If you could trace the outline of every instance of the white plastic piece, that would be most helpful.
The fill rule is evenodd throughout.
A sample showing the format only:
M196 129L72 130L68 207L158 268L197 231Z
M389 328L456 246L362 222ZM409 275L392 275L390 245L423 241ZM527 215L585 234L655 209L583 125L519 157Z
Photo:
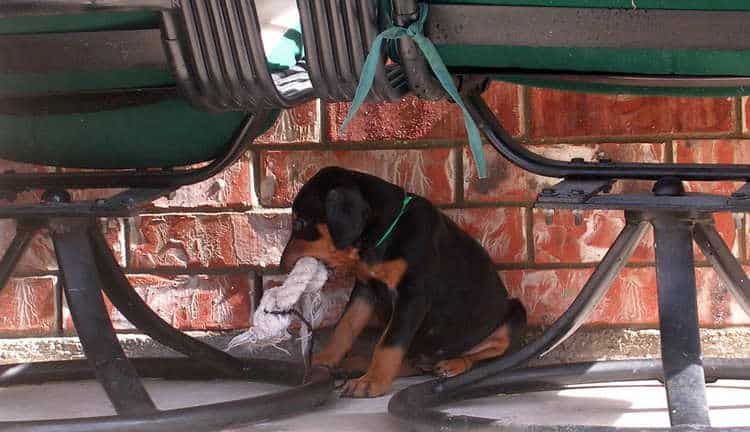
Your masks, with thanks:
M320 291L328 278L328 272L324 264L314 258L304 257L297 261L294 268L281 287L266 290L253 316L253 326L230 341L227 350L242 346L252 352L267 346L275 346L291 337L287 330L294 316L288 312L292 310L301 302L303 317L314 326L320 321L322 303ZM309 336L307 328L303 325L301 330L302 352L306 352Z

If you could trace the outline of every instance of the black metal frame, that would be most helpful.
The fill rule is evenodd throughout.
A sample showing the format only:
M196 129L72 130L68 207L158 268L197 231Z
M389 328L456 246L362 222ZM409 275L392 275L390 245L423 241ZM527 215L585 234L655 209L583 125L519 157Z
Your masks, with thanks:
M305 412L325 402L333 392L333 377L324 369L307 369L304 364L281 363L237 358L174 329L151 310L130 285L114 257L95 219L81 216L71 219L54 218L45 223L40 221L21 226L12 244L0 262L0 287L5 286L12 269L36 230L46 225L51 230L66 297L76 329L88 361L89 370L80 362L59 362L25 365L8 365L0 367L0 385L11 385L91 378L92 374L103 387L117 412L116 416L91 418L14 422L0 422L0 430L37 431L58 430L113 431L117 430L170 431L182 428L199 431L216 430L233 425L244 424ZM259 380L288 385L303 385L279 393L227 402L173 410L161 411L156 408L142 384L139 375L177 379L223 379ZM117 339L102 297L102 291L128 320L155 340L185 355L189 359L152 359L132 361L127 359Z
M96 222L96 218L126 216L138 212L140 205L167 194L179 186L204 180L218 173L237 160L253 140L263 133L276 117L275 110L249 116L223 154L205 167L183 171L135 172L102 171L81 173L29 174L0 174L0 188L16 184L18 189L54 187L45 193L43 204L0 206L0 218L20 219L17 234L0 262L0 290L4 286L34 233L45 226L51 230L65 294L77 332L94 376L104 388L118 415L106 417L15 422L0 422L0 430L39 431L53 430L110 431L120 430L169 431L180 429L209 431L306 412L325 402L333 392L333 378L326 369L308 369L305 364L278 363L239 359L188 336L171 327L149 308L131 286L112 254ZM154 405L140 380L139 373L149 377L167 377L185 379L251 379L298 386L278 393L233 401L160 412ZM153 339L189 357L190 365L180 358L138 361L135 366L126 357L116 337L102 297L102 291L128 320ZM0 367L0 384L39 383L58 380L90 378L92 373L82 374L80 362L36 365L13 365ZM85 187L89 185L100 187L135 186L108 199L70 203L66 187Z
M750 313L750 292L746 275L715 229L710 213L692 211L688 208L644 212L635 202L626 212L627 224L569 309L539 338L520 350L454 378L429 382L410 387L397 393L389 402L389 412L399 418L410 421L413 428L429 430L438 426L443 430L505 430L495 420L468 416L452 416L433 409L443 404L502 393L519 393L558 389L567 385L657 379L665 383L672 428L638 428L645 431L686 430L715 430L750 431L750 427L711 429L708 417L708 407L705 395L705 382L720 379L750 379L750 359L702 359L700 344L692 242L694 238L746 312ZM561 343L583 323L607 291L612 281L624 266L649 224L654 226L662 360L640 360L582 363L536 368L515 368L531 359L541 356ZM615 431L623 428L572 425L558 426L505 426L510 430L555 431ZM654 190L657 195L680 193L679 182L669 179L657 183Z

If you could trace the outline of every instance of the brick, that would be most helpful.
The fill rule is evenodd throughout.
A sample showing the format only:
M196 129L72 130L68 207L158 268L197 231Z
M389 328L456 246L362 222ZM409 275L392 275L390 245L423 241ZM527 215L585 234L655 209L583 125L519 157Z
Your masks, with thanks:
M250 322L250 300L253 287L252 278L247 275L189 275L168 276L146 275L129 275L129 279L142 299L163 319L175 328L182 330L228 330L248 327ZM110 312L110 317L116 330L134 330L133 326L106 300L107 307ZM66 304L63 313L65 329L69 331L75 330Z
M559 210L555 212L550 225L546 224L543 211L535 208L533 223L534 255L537 263L595 263L600 261L626 224L622 211L589 210L583 212L581 225L575 225L575 218L572 211L564 210ZM629 262L654 261L653 235L651 229L642 239Z
M743 140L717 139L715 140L675 140L673 144L675 162L682 163L725 164L750 164L750 140ZM728 195L737 190L744 183L740 182L684 182L687 191L706 193Z
M527 248L527 236L525 222L526 208L469 208L447 210L446 214L452 219L464 230L482 244L496 263L524 262L528 259Z
M221 268L244 266L268 267L277 265L289 235L290 217L284 214L234 213L223 214L197 214L145 215L134 218L130 233L131 268L138 269L168 268L179 269L190 269Z
M530 325L547 326L553 323L570 305L578 294L593 271L592 269L558 269L556 270L517 270L502 272L501 274L511 295L520 299L527 309ZM656 304L656 281L654 268L626 268L615 281L606 296L588 319L587 325L656 325L658 314L658 308Z
M731 213L715 213L713 216L714 224L721 237L735 257L740 257L740 242L737 235L738 232L736 228L735 221ZM705 260L705 257L698 246L694 244L695 259L701 261Z
M539 176L520 169L503 158L489 146L485 146L489 178L481 180L478 178L473 158L468 148L464 148L463 154L464 172L464 193L466 202L521 202L528 203L536 199L537 194L545 187L552 186L561 180ZM604 154L615 161L634 162L664 162L664 143L604 143L579 145L568 144L540 145L529 146L529 150L549 158L566 161L576 157L589 161L596 160L597 155ZM650 190L650 183L637 181L619 181L611 192L616 193Z
M338 322L349 300L354 283L354 279L350 276L333 274L329 274L329 278L321 290L320 295L320 311L319 320L311 323L315 329L333 326ZM286 275L265 275L263 279L264 292L282 285L286 278ZM296 318L290 327L298 328L300 324Z
M58 267L52 241L47 230L43 228L33 238L22 258L16 267L15 272L24 274L56 271ZM125 257L124 250L124 222L119 219L102 219L99 224L119 264L123 266ZM0 218L0 257L4 254L16 233L16 221Z
M179 188L168 197L161 198L154 201L151 207L159 209L172 208L208 208L247 207L252 205L252 170L250 153L246 153L242 158L213 177L201 182Z
M734 131L736 122L733 98L710 98L650 97L623 95L608 95L541 89L531 89L530 94L530 135L535 138L550 137L619 136L697 133L719 133Z
M591 269L530 270L505 271L501 274L511 294L521 300L527 308L531 325L549 326L568 308L580 291L591 273ZM638 268L625 268L588 320L586 325L632 325L658 327L658 308L656 274L654 267L640 267ZM719 326L746 325L750 324L750 319L726 290L713 270L709 268L696 268L696 277L699 320L702 326Z
M698 287L699 299L699 315L700 321L703 326L723 327L726 326L743 326L750 325L750 319L733 296L727 289L716 273L712 268L698 268L696 271L696 282ZM750 269L750 267L744 267L746 274Z
M443 204L453 202L455 195L455 170L453 149L428 149L426 150L384 150L362 151L298 151L294 152L278 151L263 152L261 156L261 170L263 177L260 188L260 200L262 205L272 207L289 206L303 184L323 167L336 165L369 173L404 187L410 191L426 197L436 203Z
M56 281L56 277L31 277L27 278L12 278L0 293L0 332L9 333L36 334L53 332L55 327L54 288Z
M100 219L99 225L116 260L120 266L126 266L126 252L127 242L125 234L125 220L121 219Z
M143 203L142 207L146 209L188 208L192 209L203 208L247 207L252 205L252 171L250 154L246 153L236 162L223 170L218 174L204 181L179 188L168 196L160 198L150 203ZM107 199L125 190L123 189L87 189L70 191L73 200L88 200ZM188 167L176 169L175 172L185 169L197 169L207 164L203 163Z
M335 103L327 106L328 128L328 139L333 142L346 141L369 141L446 140L465 139L466 135L461 110L454 104L447 101L432 102L413 97L407 97L397 102L374 104L364 104L360 109L344 134L338 133L350 106L350 103ZM505 83L493 83L485 94L485 99L495 114L499 117L507 131L515 135L520 134L521 128L519 101L519 86Z
M537 263L595 263L601 260L625 225L624 214L620 211L595 210L582 212L582 225L576 226L573 211L559 210L554 213L551 224L547 226L542 209L535 209L533 222L535 257ZM735 256L739 257L739 245L732 215L727 213L718 213L713 216L718 232ZM630 259L630 262L655 262L653 230L649 228ZM696 261L706 260L704 256L697 245L693 247Z
M290 109L284 110L271 128L255 141L259 144L281 144L304 143L315 143L320 142L321 132L321 127L320 102L316 100Z
M40 230L33 238L22 258L15 269L15 273L34 273L52 271L57 269L56 259L54 249L46 230ZM16 234L16 221L8 219L0 219L0 257L4 254Z

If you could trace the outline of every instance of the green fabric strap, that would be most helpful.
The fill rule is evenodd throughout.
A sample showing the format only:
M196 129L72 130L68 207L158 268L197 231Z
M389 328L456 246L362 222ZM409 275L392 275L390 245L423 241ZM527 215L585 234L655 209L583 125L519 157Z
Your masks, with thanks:
M406 194L403 200L401 208L394 220L385 232L381 237L376 243L374 248L378 248L381 244L391 236L398 223L400 219L405 213L410 202L413 200L414 196L410 194L406 193Z
M340 129L343 133L365 100L372 86L378 63L380 59L382 46L384 39L394 40L404 37L409 37L413 39L421 50L435 75L443 87L455 102L462 110L470 147L477 166L479 178L487 178L487 172L486 163L482 147L480 133L474 121L471 117L454 83L452 78L433 43L423 35L423 28L429 8L423 2L420 6L420 14L419 19L407 28L393 25L378 35L375 39L365 62L358 86L351 106Z

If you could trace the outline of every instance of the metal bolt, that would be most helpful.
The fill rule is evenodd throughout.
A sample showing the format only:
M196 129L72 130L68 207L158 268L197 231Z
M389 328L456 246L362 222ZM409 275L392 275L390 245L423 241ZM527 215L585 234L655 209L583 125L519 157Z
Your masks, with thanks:
M57 203L70 202L71 198L70 194L64 190L46 190L42 197L42 201L50 203Z

